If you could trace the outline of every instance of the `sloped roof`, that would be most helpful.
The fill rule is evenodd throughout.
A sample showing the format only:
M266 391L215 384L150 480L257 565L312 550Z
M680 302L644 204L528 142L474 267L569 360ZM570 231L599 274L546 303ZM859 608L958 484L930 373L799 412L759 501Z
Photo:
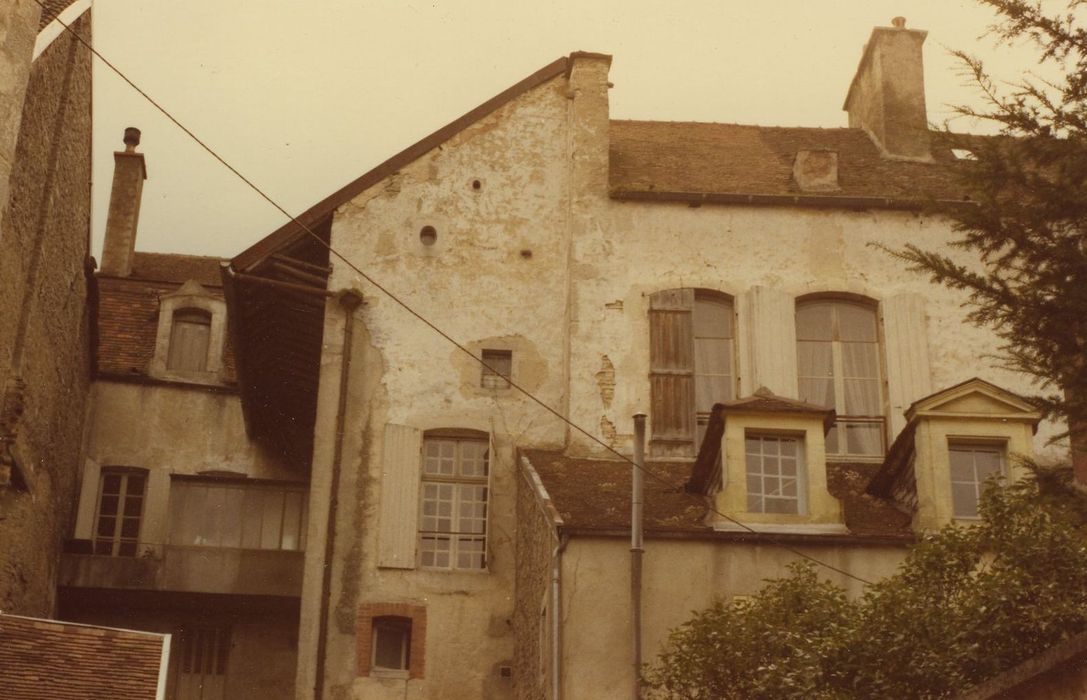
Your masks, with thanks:
M104 375L139 378L147 377L155 349L160 297L175 291L186 281L194 279L213 293L221 293L221 282L219 272L220 258L152 253L135 253L132 272L129 277L98 276L97 357L97 372ZM233 351L228 340L223 358L227 381L232 382L235 376Z
M566 457L559 451L523 450L523 454L538 474L567 530L613 533L630 528L631 465L624 461ZM718 532L705 522L709 511L707 499L684 492L684 486L692 467L691 463L651 462L645 466L652 475L645 478L644 524L647 534L711 536L724 538L747 537L781 539L781 535L766 535L762 533ZM872 464L828 463L828 484L831 494L842 501L847 535L833 534L803 535L799 538L881 538L907 540L912 538L909 516L896 509L890 501L864 494L865 487L878 466Z
M88 698L108 698L112 700L154 700L157 696L165 635L68 623L9 615L0 615L0 696L6 700L39 700L44 697L53 700L84 700Z
M39 32L47 26L54 18L62 13L67 7L75 2L75 0L42 0L41 4L42 8L38 28Z
M933 132L933 164L885 158L865 131L858 128L771 127L716 123L628 121L611 121L609 182L612 196L621 199L651 197L658 200L680 195L710 195L803 196L805 201L823 199L830 203L849 197L919 202L929 199L962 201L967 195L954 174L961 165L940 133ZM839 191L820 194L800 191L793 179L793 164L798 150L828 150L837 152ZM872 206L894 203L873 201Z

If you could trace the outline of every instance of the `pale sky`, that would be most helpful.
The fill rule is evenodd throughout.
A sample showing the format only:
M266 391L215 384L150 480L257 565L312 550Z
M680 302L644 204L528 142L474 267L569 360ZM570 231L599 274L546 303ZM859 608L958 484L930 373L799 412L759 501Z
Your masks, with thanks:
M95 48L290 212L297 214L364 172L557 58L578 49L613 54L611 116L617 118L826 127L846 126L841 105L871 28L902 14L908 27L929 30L925 51L925 79L930 121L946 118L945 104L970 102L974 97L946 50L961 47L982 56L998 76L1014 80L1032 66L1033 54L980 38L992 19L991 11L965 0L673 0L433 1L325 0L96 0L93 11ZM145 185L137 249L231 257L285 223L285 219L192 142L96 60L94 79L94 254L99 258L115 150L120 150L124 126L141 128L149 175Z

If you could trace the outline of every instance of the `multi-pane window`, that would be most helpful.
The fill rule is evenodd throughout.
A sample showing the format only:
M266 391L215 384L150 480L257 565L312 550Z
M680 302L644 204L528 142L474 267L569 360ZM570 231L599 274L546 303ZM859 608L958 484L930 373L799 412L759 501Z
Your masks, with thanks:
M410 662L410 649L412 622L411 618L399 616L379 616L372 619L372 652L371 668L375 669L396 670L408 670Z
M673 289L654 293L650 299L651 422L655 448L659 454L692 454L703 436L713 404L734 398L735 375L734 346L735 341L733 305L729 297L709 290L693 289Z
M803 400L837 410L837 421L825 438L828 455L879 456L884 452L884 426L881 365L877 317L874 307L851 301L822 299L798 303L796 310L796 324L798 351L799 396Z
M506 378L511 377L512 371L512 351L484 349L481 355L483 362L481 380L481 387L491 389L504 389L510 387L509 382Z
M452 569L483 569L486 565L486 535L488 498L489 442L486 437L468 437L430 433L424 437L419 540L420 564L425 567Z
M194 480L175 478L171 484L170 505L170 543L177 545L251 549L304 550L307 518L307 492L303 486L270 484L248 484L243 481L214 480L210 479Z
M183 628L175 634L177 648L172 654L176 660L176 678L173 696L175 700L220 700L225 698L225 678L230 649L230 633L228 628L218 627L192 626Z
M133 556L137 554L140 528L147 477L146 471L131 469L104 469L101 474L93 549L95 554L118 556Z
M954 518L977 518L979 500L988 479L994 476L1003 474L1004 451L1002 446L992 445L951 442L949 448L950 474Z
M799 514L804 512L802 473L802 440L796 437L749 434L746 438L746 460L747 510L754 513Z
M186 308L177 310L173 314L167 361L167 370L190 371L206 371L210 338L211 314L201 309Z

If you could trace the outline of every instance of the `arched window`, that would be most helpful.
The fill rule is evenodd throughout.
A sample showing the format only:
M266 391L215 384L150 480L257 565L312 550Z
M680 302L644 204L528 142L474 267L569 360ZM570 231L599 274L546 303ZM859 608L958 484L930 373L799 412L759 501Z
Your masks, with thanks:
M183 308L173 312L167 363L167 369L174 371L195 371L202 372L207 370L208 353L210 340L211 314L205 310L192 308Z
M693 454L704 432L712 406L718 402L734 398L735 374L734 346L735 342L733 302L729 296L710 290L685 288L660 291L650 297L650 348L651 420L654 444L658 454Z
M488 509L489 439L487 433L471 430L432 430L424 433L421 481L421 511L419 525L420 566L431 568L480 570L486 568L486 546Z
M819 298L798 302L796 309L796 328L798 355L799 399L836 409L838 419L827 435L826 446L828 455L878 456L884 453L883 387L877 313L873 305L851 300Z

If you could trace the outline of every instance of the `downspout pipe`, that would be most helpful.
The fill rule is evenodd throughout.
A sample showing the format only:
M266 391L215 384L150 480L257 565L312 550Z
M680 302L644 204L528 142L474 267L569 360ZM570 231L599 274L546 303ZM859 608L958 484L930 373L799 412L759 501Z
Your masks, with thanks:
M552 572L551 583L552 587L551 626L551 653L552 657L551 670L552 700L562 700L562 635L561 614L562 609L561 596L562 592L561 581L561 572L562 556L569 539L568 535L561 535L552 555Z
M631 518L631 587L632 669L632 697L636 700L640 700L642 696L641 670L642 662L642 585L644 548L643 543L643 523L646 414L638 413L633 416L634 426L634 437L632 475Z
M353 345L354 314L362 302L362 297L354 291L347 291L340 296L339 302L344 311L344 328L334 450L330 479L330 499L326 527L317 644L316 671L314 682L314 700L324 700L325 659L327 651L329 605L335 541L335 534L342 464L343 448Z

